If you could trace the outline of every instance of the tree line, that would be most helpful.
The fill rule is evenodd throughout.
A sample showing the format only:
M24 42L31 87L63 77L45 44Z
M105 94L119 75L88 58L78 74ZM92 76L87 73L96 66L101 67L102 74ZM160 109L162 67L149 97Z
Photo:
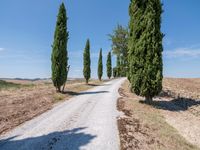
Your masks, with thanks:
M127 77L130 83L130 87L131 91L140 96L144 96L147 103L152 103L152 98L160 93L162 89L163 69L162 54L163 48L162 43L163 35L161 31L161 23L162 5L160 0L131 0L129 7L129 13L130 19L128 28L118 25L117 27L109 37L112 42L112 53L109 51L107 58L107 75L109 79L112 75L112 72L114 77ZM52 77L53 83L56 88L60 93L62 86L64 91L65 82L66 82L69 69L68 62L67 47L68 37L69 35L67 31L67 21L66 10L63 2L59 10L54 38L54 42L52 48ZM90 66L91 62L90 57L90 42L88 38L83 55L84 61L83 74L87 84L91 76L91 70ZM97 72L99 80L101 80L103 75L102 52L100 48L98 64L98 68ZM112 70L112 65L111 56L113 53L116 56L116 66Z
M65 83L66 83L70 66L68 64L68 57L67 44L69 37L69 33L67 30L67 16L66 9L64 4L63 2L60 6L57 18L56 26L54 34L54 41L52 47L52 52L51 59L52 63L51 67L52 71L52 78L53 84L58 92L63 92L65 87ZM90 48L90 41L91 40L87 39L85 47L83 54L83 75L87 84L88 84L91 77L91 69ZM101 82L103 74L103 62L102 49L100 49L99 55L98 66L97 75L98 73L98 78ZM108 52L107 61L107 65L106 63L107 69L107 77L110 79L112 75L112 63L111 52Z

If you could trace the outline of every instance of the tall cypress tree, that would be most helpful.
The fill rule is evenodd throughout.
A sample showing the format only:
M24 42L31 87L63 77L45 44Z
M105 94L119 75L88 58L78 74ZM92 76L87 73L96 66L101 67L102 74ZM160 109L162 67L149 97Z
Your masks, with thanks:
M101 81L103 73L103 69L102 56L102 49L100 49L99 57L98 64L98 79Z
M129 29L130 33L129 38L129 77L128 77L131 83L131 90L138 95L145 97L146 102L151 103L153 97L160 93L162 89L163 68L162 57L162 50L163 52L162 41L163 35L161 32L161 23L162 5L160 0L131 0L131 3L129 9L130 20Z
M64 3L63 2L60 6L59 11L57 18L56 28L55 30L54 37L54 41L52 47L52 53L51 58L52 64L51 69L52 67L52 79L53 83L56 88L58 92L61 92L61 85L62 87L65 83L67 79L67 68L68 64L67 47L68 35L69 35L67 31L67 18L66 11Z
M109 52L107 56L107 75L109 79L111 78L112 74L112 63L111 56L111 52Z
M88 84L91 74L90 63L91 65L90 54L90 43L89 38L86 43L86 45L84 50L83 59L83 64L84 62L83 66L84 64L83 73L84 77L86 81L86 84Z

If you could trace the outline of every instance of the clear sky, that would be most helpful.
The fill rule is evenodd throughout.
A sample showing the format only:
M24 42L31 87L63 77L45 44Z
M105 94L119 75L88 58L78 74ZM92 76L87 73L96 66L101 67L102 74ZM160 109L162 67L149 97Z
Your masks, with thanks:
M62 0L1 0L0 3L0 59L0 77L42 78L51 76L51 45L53 42L53 38L56 21L57 12ZM90 37L91 45L92 76L94 79L97 75L97 64L99 49L103 48L104 64L104 68L105 70L106 56L111 47L111 43L108 39L107 34L111 33L117 24L128 25L129 18L128 13L129 0L64 0L67 9L68 19L68 30L70 34L68 45L70 69L70 77L82 77L82 53L85 46L86 39ZM195 0L191 1L187 0L163 0L164 6L164 12L162 18L162 30L165 35L163 43L164 47L164 75L170 77L200 77L200 21L199 17L200 13L200 0ZM104 74L106 73L104 69Z

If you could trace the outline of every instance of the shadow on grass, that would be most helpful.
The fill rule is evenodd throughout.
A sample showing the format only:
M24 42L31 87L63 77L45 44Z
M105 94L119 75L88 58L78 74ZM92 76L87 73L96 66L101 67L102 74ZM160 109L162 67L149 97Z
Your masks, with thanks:
M78 150L83 146L88 144L97 136L85 133L84 134L84 129L86 129L85 127L83 128L77 128L60 132L54 132L49 134L36 137L27 138L23 139L14 139L18 137L12 137L7 139L1 140L0 141L0 149L3 150L14 150L12 149L21 150L26 150L24 149L31 150L43 150L41 149L48 150L54 149L63 150Z
M140 101L140 103L141 103L153 106L154 108L166 110L171 111L185 111L189 109L190 107L194 106L198 106L200 105L200 101L198 101L193 99L181 97L179 98L175 98L169 101L154 101L150 104L149 104L144 101Z
M70 91L66 91L62 93L65 94L66 94L74 96L83 95L90 95L95 94L108 93L108 91L100 91L86 92L78 92Z

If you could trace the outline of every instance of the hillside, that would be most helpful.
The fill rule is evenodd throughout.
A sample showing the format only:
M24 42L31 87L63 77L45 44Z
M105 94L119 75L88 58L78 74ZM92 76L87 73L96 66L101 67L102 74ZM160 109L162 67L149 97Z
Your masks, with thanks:
M200 117L199 119L200 111L200 102L199 98L200 88L200 79L185 79L165 78L163 81L163 91L158 97L154 98L154 102L151 106L143 103L143 98L139 97L134 94L130 92L129 87L128 81L125 82L119 90L121 97L118 101L118 110L124 112L124 116L118 119L118 125L120 133L121 145L121 150L132 149L144 150L155 149L178 149L182 150L189 149L199 149L200 145L199 139L200 137L200 132L199 128L200 124Z

